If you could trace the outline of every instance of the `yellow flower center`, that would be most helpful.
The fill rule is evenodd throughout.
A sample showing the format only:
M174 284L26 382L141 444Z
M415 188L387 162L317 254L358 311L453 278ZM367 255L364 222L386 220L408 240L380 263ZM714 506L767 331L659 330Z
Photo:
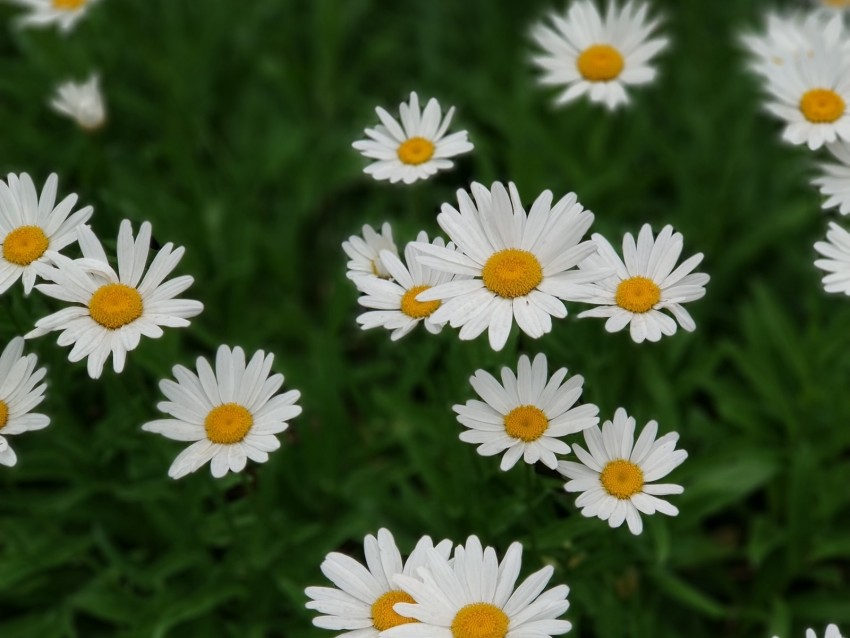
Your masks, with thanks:
M402 163L410 165L418 165L426 162L432 158L435 150L434 144L430 141L421 137L413 137L403 142L399 147L397 153L399 158Z
M844 115L846 109L846 105L844 99L834 91L829 89L814 89L805 93L801 99L799 107L804 116L809 122L816 123L831 123L836 121Z
M245 407L235 403L227 403L211 409L203 423L209 440L215 443L224 444L234 444L243 440L253 426L253 416Z
M644 313L652 309L655 304L659 302L661 295L661 290L655 282L648 278L637 276L621 281L617 288L615 295L616 304L622 308L634 313Z
M577 67L581 75L587 80L593 82L601 82L613 80L619 76L624 67L624 59L621 53L615 48L609 45L592 45L583 51L577 59Z
M8 422L8 418L9 412L7 404L4 401L0 400L0 430L2 430Z
M397 590L392 590L382 595L372 604L371 611L373 626L377 631L384 631L400 625L419 622L415 619L402 616L393 610L393 606L397 603L414 603L416 602L410 595L405 592Z
M526 295L538 286L543 278L542 268L536 257L530 252L519 249L505 249L495 253L489 258L484 266L482 274L484 283L487 289L504 298L514 298Z
M641 491L644 483L642 469L637 465L627 460L615 460L606 464L600 476L601 484L610 495L622 500L628 499Z
M141 296L135 288L119 283L103 285L94 293L89 303L90 315L94 321L109 329L117 329L138 319L143 314L143 304Z
M509 625L509 618L500 608L488 603L476 603L467 605L459 610L452 621L451 628L453 638L505 638Z
M850 8L850 0L822 0L822 4L829 7L836 8Z
M3 243L3 256L6 261L21 266L27 266L42 256L49 246L49 241L43 230L37 226L21 226L10 232L6 237Z
M513 409L504 418L505 431L508 435L514 438L519 439L525 442L531 442L540 438L548 428L549 422L543 411L537 407L532 405L523 405Z
M59 10L69 11L73 11L77 10L81 8L86 4L87 0L52 0L52 4L54 9Z
M419 286L415 286L406 291L401 300L401 311L408 316L412 318L417 319L428 317L441 306L441 302L438 300L424 302L416 301L415 297L421 292L430 288L430 286L424 285Z

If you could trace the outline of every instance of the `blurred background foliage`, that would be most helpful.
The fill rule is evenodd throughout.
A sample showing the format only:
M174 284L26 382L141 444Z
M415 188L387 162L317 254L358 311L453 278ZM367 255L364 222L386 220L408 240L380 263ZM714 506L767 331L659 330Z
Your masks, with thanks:
M850 301L822 293L812 244L826 233L809 153L780 143L780 126L761 112L759 93L735 38L774 3L751 1L655 0L674 46L661 57L659 82L634 94L633 107L611 114L582 102L556 111L552 92L534 87L529 26L561 2L492 0L383 2L379 0L104 0L69 35L12 29L13 8L0 4L0 172L30 172L40 184L52 170L60 173L60 193L76 192L95 208L93 227L111 248L122 218L152 221L156 239L188 247L178 272L195 275L191 296L207 306L191 327L141 344L123 373L92 382L50 335L29 344L49 367L48 429L12 439L20 460L15 468L0 468L0 636L11 638L198 636L316 638L333 634L311 626L303 588L326 582L318 567L328 550L361 554L362 537L386 525L406 552L421 534L460 541L473 532L502 551L516 538L526 547L524 574L548 562L571 588L573 635L592 637L802 636L804 627L836 622L850 632L850 460L850 399L842 390L850 379ZM461 343L450 328L435 338L420 329L395 345L384 331L361 332L353 320L359 311L339 244L366 223L392 222L400 246L423 228L435 234L438 207L471 181L514 180L527 203L548 187L559 197L572 190L597 215L594 230L616 240L623 232L670 223L685 234L685 253L705 252L708 296L692 306L699 330L637 347L625 333L606 335L601 321L566 318L539 342L514 334L504 352L491 352L484 339ZM520 466L507 473L460 441L450 405L473 398L466 379L478 367L492 371L538 351L586 378L584 399L598 404L605 419L622 405L641 422L657 418L662 431L677 430L691 458L670 477L686 486L677 518L652 517L640 538L581 517L556 474ZM215 482L206 469L175 483L165 473L183 444L141 432L140 424L157 417L158 383L174 365L212 354L219 343L272 350L288 387L301 389L303 410L268 463ZM395 109L412 89L457 106L456 127L468 129L476 149L452 171L411 187L373 182L350 144L375 122L374 105ZM87 135L46 107L55 83L80 79L99 70L110 116L105 129ZM25 299L19 285L0 299L0 341L6 342L58 306L36 293Z

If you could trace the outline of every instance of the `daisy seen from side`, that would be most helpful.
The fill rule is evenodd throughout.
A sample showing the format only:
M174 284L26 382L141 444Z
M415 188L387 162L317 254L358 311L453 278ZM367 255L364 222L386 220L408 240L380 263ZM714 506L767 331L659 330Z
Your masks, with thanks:
M165 280L176 267L184 254L184 248L167 243L159 250L146 271L152 230L150 222L143 222L135 239L130 222L126 219L120 225L117 244L117 273L110 265L102 246L90 228L82 226L77 234L84 259L72 260L59 255L58 266L44 276L54 283L40 284L36 287L47 296L75 304L39 320L26 338L38 337L54 331L62 331L56 342L61 346L73 345L68 358L72 363L87 358L87 372L92 379L101 375L105 361L111 356L115 373L123 371L127 353L137 347L142 336L158 339L163 333L162 327L188 327L190 318L196 316L204 309L199 301L175 298L191 286L193 278L187 275Z
M25 295L30 293L37 278L49 273L60 251L77 241L77 231L92 216L93 206L87 206L74 211L78 198L76 194L69 194L57 204L58 177L55 173L49 176L39 196L31 178L26 172L19 175L9 174L6 182L0 180L0 294L6 291L20 278L23 284Z
M367 224L362 227L362 236L354 235L342 243L342 248L349 258L346 276L357 285L361 277L374 277L384 279L390 279L390 273L386 270L380 257L381 251L387 251L398 257L398 250L393 239L392 229L389 223L383 222L380 234Z
M409 102L400 104L400 123L381 107L377 107L376 112L382 124L364 130L368 139L359 140L353 143L353 147L361 152L365 157L376 160L363 170L378 180L389 180L392 184L401 181L406 184L431 177L439 171L451 168L455 164L449 158L471 151L474 147L468 140L468 133L464 131L447 134L454 112L454 107L450 107L444 118L439 102L434 98L429 99L424 109L420 110L418 95L411 91Z
M627 88L651 83L658 74L652 63L654 57L669 45L667 38L653 36L660 21L648 17L649 3L628 0L621 6L613 0L609 1L604 15L591 0L574 0L562 15L554 11L548 16L551 25L540 23L532 31L533 40L543 49L543 53L533 56L533 62L545 72L539 82L545 85L566 86L555 101L559 105L571 102L584 95L588 95L591 102L603 104L612 110L629 102Z
M47 385L42 382L46 374L46 367L36 368L38 361L35 354L23 355L24 339L16 336L4 349L0 357L0 465L13 466L17 463L17 457L6 437L15 435L28 431L43 429L51 422L47 415L31 412L43 401Z
M365 566L347 555L335 552L329 553L321 566L322 573L337 587L308 587L305 592L310 599L306 607L324 614L313 619L313 624L318 627L346 633L336 634L340 638L377 638L382 632L404 624L417 623L415 619L400 614L393 608L397 603L414 602L412 597L397 586L394 580L397 575L415 576L417 568L425 564L427 552L435 552L440 558L447 560L452 548L451 541L444 540L435 546L429 536L422 537L407 560L403 561L392 534L387 529L380 529L376 537L368 534L364 540Z
M98 75L92 75L86 82L78 83L70 81L63 83L56 88L55 96L50 100L50 105L55 111L72 119L83 129L90 131L100 128L106 120L106 114L103 97L100 88Z
M850 142L837 142L826 146L837 161L832 163L820 163L821 175L813 180L812 184L819 188L821 195L826 198L822 205L823 209L837 208L839 213L843 215L850 215Z
M463 189L458 191L459 210L446 203L436 220L456 246L457 250L417 242L416 247L421 255L420 262L430 268L466 277L438 285L419 294L415 299L420 302L441 301L441 306L431 315L432 321L460 328L459 337L463 340L473 339L487 329L491 348L501 350L507 341L514 319L522 331L534 339L552 331L552 317L563 318L568 314L562 299L575 284L598 277L602 273L580 272L573 268L597 249L592 241L581 241L593 221L594 215L582 207L572 192L552 206L552 191L545 191L536 199L528 214L523 208L515 185L509 184L509 191L497 181L490 190L478 183L471 184L472 199Z
M676 332L677 324L687 331L695 331L695 323L683 304L702 298L705 294L705 286L710 279L708 274L691 272L703 259L702 252L694 255L675 267L683 249L683 236L667 224L654 239L650 225L645 224L641 229L636 243L631 233L626 233L623 240L623 259L618 255L610 243L599 234L592 235L599 252L590 256L579 267L594 272L606 267L611 274L595 282L575 287L571 299L598 306L580 313L579 317L607 317L605 328L608 332L617 332L629 325L631 338L637 343L660 340L663 335L671 336ZM672 317L665 314L661 310L671 313Z
M478 453L486 457L504 452L500 466L505 471L513 467L520 458L530 465L539 461L550 468L556 470L558 462L556 455L569 454L571 447L560 438L599 424L598 407L592 404L575 406L582 393L583 377L577 374L567 379L567 368L559 368L549 378L545 354L537 354L532 362L527 355L520 356L516 374L509 367L503 367L501 373L502 383L484 370L478 370L469 380L481 400L469 400L466 404L453 406L459 422L467 428L459 437L462 441L479 445Z
M612 421L606 421L601 429L597 427L585 429L584 436L588 451L577 444L573 445L573 450L580 462L560 461L557 470L570 480L564 485L567 492L580 492L576 505L585 517L597 517L608 522L611 528L619 527L625 520L631 533L636 535L642 533L643 523L640 514L651 515L658 512L671 516L678 515L678 509L658 496L683 493L682 486L674 484L657 484L653 482L666 476L687 458L687 451L675 449L678 433L669 433L656 440L658 426L655 420L648 422L635 442L635 419L628 416L624 408L618 408Z
M239 473L244 469L248 459L258 463L266 463L269 452L279 449L280 443L276 435L289 428L287 421L301 414L302 408L295 404L301 393L294 389L278 395L284 380L283 374L270 374L274 356L261 350L254 353L249 362L242 348L222 345L217 350L214 369L204 357L198 357L196 364L197 374L178 364L172 369L176 382L168 379L160 381L160 389L168 400L158 404L158 409L172 417L144 423L142 429L175 440L192 442L173 462L167 474L174 479L181 478L210 462L212 476L219 479L229 472Z
M399 602L393 607L397 613L417 620L422 624L404 624L382 632L379 638L519 638L530 637L549 638L569 632L572 626L569 621L559 619L569 608L567 585L559 585L545 590L554 572L551 566L543 567L516 586L522 563L522 546L518 543L511 544L500 563L493 547L483 547L477 536L470 536L466 543L455 548L452 563L433 551L428 552L426 565L417 570L418 578L404 575L395 576L395 583L416 602Z

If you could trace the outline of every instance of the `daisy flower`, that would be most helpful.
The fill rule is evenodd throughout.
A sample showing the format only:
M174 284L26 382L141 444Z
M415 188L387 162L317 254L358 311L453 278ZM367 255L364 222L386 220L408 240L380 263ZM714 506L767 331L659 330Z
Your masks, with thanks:
M467 443L479 444L478 451L483 457L505 452L500 465L502 470L508 470L521 458L530 464L540 461L549 468L556 469L558 461L555 455L570 453L570 446L559 438L598 425L598 406L590 404L573 407L582 394L583 376L575 375L564 383L568 370L560 367L550 378L547 373L547 361L544 354L538 354L532 363L526 355L519 356L517 375L506 366L501 369L502 384L484 370L477 370L469 381L483 401L471 400L464 405L453 406L459 422L469 429L461 433L459 438Z
M850 11L850 0L812 0L812 3L817 7L831 12L833 11L837 12Z
M187 319L198 315L204 308L199 301L174 298L194 283L192 276L182 276L164 281L178 264L184 252L184 247L175 248L170 242L161 248L145 273L152 230L150 222L143 222L135 241L130 222L125 219L120 226L117 245L118 272L113 270L99 241L88 226L81 227L78 234L84 259L73 261L60 255L56 267L46 276L55 283L37 285L38 289L48 296L75 304L37 321L34 329L25 338L37 337L53 331L62 331L56 342L61 346L75 344L69 354L69 361L75 362L87 357L87 368L90 378L99 378L106 360L111 354L114 371L119 374L123 369L127 353L138 346L141 336L157 338L163 334L162 327L185 327L191 324Z
M456 547L452 564L434 551L428 552L426 566L418 569L419 578L403 575L395 576L395 582L417 602L397 602L393 608L398 614L419 620L422 624L401 624L380 634L382 638L545 638L567 633L571 628L571 622L557 619L569 608L567 585L560 585L544 591L553 573L553 567L546 566L528 577L519 587L514 588L521 568L522 546L515 542L508 549L500 564L493 547L483 548L477 536L470 536L466 544Z
M34 353L22 357L24 340L18 336L7 345L0 356L0 465L13 466L18 462L15 452L9 445L5 437L32 430L38 430L46 427L51 422L47 416L30 412L43 401L46 384L41 382L45 376L47 370L43 367L36 370L37 358Z
M398 340L410 332L418 323L423 322L427 331L435 335L441 331L443 325L432 322L431 316L440 305L439 301L420 302L415 299L418 294L432 287L453 280L453 274L436 271L421 264L414 243L410 241L405 248L405 264L392 252L385 250L380 252L380 260L384 268L392 276L392 282L376 277L365 277L358 279L358 287L365 294L357 301L364 307L377 309L361 314L356 320L364 330L381 326L392 331L390 340ZM428 237L423 230L417 237L417 242L428 243ZM432 242L434 246L445 247L445 241L438 236Z
M56 91L56 95L50 102L51 107L56 111L76 121L79 126L87 130L93 130L99 128L105 121L105 108L99 85L99 79L97 75L92 75L87 82L82 83L66 82L60 85Z
M636 242L630 233L625 234L623 242L624 261L618 256L609 242L599 234L594 234L593 239L598 247L598 254L590 256L579 268L592 271L607 267L612 274L592 283L577 287L572 299L586 303L595 304L599 307L579 313L579 317L606 317L605 330L616 333L629 325L632 339L637 343L660 340L662 335L670 336L677 331L676 321L686 331L693 331L696 326L691 316L681 304L699 299L704 296L709 278L707 274L690 272L703 260L702 252L692 256L674 269L683 249L683 236L668 225L663 228L654 241L650 225L644 224ZM674 318L665 315L661 310L667 310Z
M841 215L850 215L850 143L841 142L826 146L839 162L821 164L822 175L812 181L812 184L818 187L822 195L828 199L822 205L823 209L838 208Z
M817 13L805 14L796 13L785 15L771 11L767 16L764 30L759 33L749 33L742 36L742 42L753 57L752 67L758 74L766 76L771 67L780 67L791 63L797 55L813 55L814 42L823 38L826 25L822 15Z
M241 472L249 459L262 464L268 460L268 453L280 448L276 435L289 428L286 421L299 415L303 409L294 403L300 398L300 392L293 390L277 395L285 377L281 374L269 375L275 357L260 350L255 353L247 364L245 353L240 347L221 345L216 352L215 371L204 357L199 357L196 363L197 375L179 364L172 369L176 381L162 380L159 387L168 400L158 404L158 409L174 418L150 421L142 426L143 430L160 434L173 440L193 442L173 462L168 473L171 478L177 479L197 470L210 461L212 477L221 478L229 471Z
M393 240L391 225L385 221L381 228L381 234L378 234L370 225L363 225L363 236L351 235L348 240L342 243L342 248L350 259L348 263L346 276L357 284L361 277L375 277L389 280L390 275L384 266L380 257L381 251L387 251L398 257L398 250Z
M822 38L812 43L813 49L810 55L797 55L787 65L775 66L767 70L766 87L775 100L767 104L767 109L787 124L782 138L793 144L807 144L810 149L815 150L840 138L850 142L850 66L846 43L847 39L840 16L836 16L823 31Z
M308 587L305 592L312 600L305 606L326 615L313 618L313 624L318 627L346 633L336 634L341 638L377 638L381 632L403 624L416 623L415 619L401 615L394 610L394 604L402 602L414 602L411 596L398 588L394 583L394 578L398 575L410 576L416 573L416 569L424 564L428 552L435 552L442 560L447 560L451 551L451 542L445 539L435 547L428 535L421 539L407 560L403 561L391 533L385 529L380 529L377 536L367 535L364 542L366 566L347 556L336 552L328 554L320 568L326 577L335 584L337 588L317 587Z
M631 532L636 535L641 533L643 525L640 513L648 515L658 512L671 516L678 515L678 509L657 496L683 493L681 485L651 483L669 474L687 458L687 451L674 449L678 438L678 433L669 433L656 440L657 422L653 420L646 424L635 444L635 419L628 416L623 408L617 408L613 421L606 421L601 430L597 427L584 430L584 436L589 452L576 443L573 448L581 463L559 461L558 471L570 479L565 485L566 492L582 492L575 502L582 510L582 515L608 521L610 527L616 528L626 521Z
M56 205L58 178L56 174L50 174L39 197L33 182L27 173L19 175L8 174L8 184L0 179L0 294L9 289L18 279L22 279L25 295L30 293L38 276L42 276L49 271L60 251L77 240L77 231L91 216L94 208L86 206L71 214L77 202L77 194L70 194Z
M473 339L489 328L490 346L500 351L506 343L514 318L521 330L534 339L552 331L551 317L564 318L568 312L561 300L575 284L598 277L600 273L581 273L571 269L596 250L592 241L580 242L595 217L577 202L575 194L571 192L552 207L552 193L547 190L540 195L526 215L514 184L509 184L510 193L497 181L490 190L475 182L470 187L475 201L463 190L458 190L459 210L444 203L436 221L459 249L453 250L425 243L416 243L421 263L434 269L470 278L443 283L419 294L415 300L422 302L441 300L442 304L430 318L437 323L449 322L452 327L461 327L459 337L463 340Z
M55 24L64 33L70 32L76 24L85 14L96 0L11 0L17 4L28 9L29 13L20 19L19 24L24 27L43 27Z
M432 97L421 112L416 92L411 92L409 103L400 103L400 114L401 124L380 106L375 109L382 124L364 130L368 138L354 142L353 147L361 152L365 157L376 160L363 170L378 180L388 180L392 183L403 181L406 185L421 179L427 179L440 170L452 168L453 163L449 158L472 150L473 146L468 140L466 130L446 135L455 107L450 108L443 119L438 101Z
M555 12L549 15L551 26L539 24L532 30L532 37L543 50L543 54L535 56L532 61L545 72L540 82L545 85L567 86L556 100L556 104L566 104L588 93L591 102L603 104L611 110L629 102L626 87L650 83L656 78L656 71L650 64L653 58L668 45L668 39L651 37L659 22L648 18L649 3L629 1L621 6L613 0L609 2L604 17L591 0L575 0L562 16Z
M819 241L814 244L815 250L827 259L817 259L814 263L816 267L829 273L822 278L824 290L828 293L842 293L850 296L850 234L836 223L830 222L827 234L827 241Z

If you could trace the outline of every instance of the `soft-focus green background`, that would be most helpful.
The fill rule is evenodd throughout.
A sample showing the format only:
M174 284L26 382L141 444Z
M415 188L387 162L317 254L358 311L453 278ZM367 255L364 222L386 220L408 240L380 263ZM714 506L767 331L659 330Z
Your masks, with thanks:
M780 126L760 112L759 91L735 42L741 28L754 26L769 3L752 0L657 0L674 45L660 60L660 80L615 115L582 102L556 111L552 92L534 86L529 26L555 5L549 0L380 1L376 0L103 0L68 38L51 31L14 31L10 6L0 6L0 172L30 172L40 184L52 170L60 174L60 193L76 192L96 209L92 224L111 249L121 219L151 220L156 238L188 247L177 273L196 276L190 293L207 307L188 330L174 330L131 353L125 373L91 381L50 335L29 344L49 366L48 429L11 439L20 463L0 470L0 637L9 638L98 637L331 637L311 625L303 588L327 582L318 569L325 552L342 549L359 558L363 536L386 525L406 552L421 534L460 541L473 532L502 551L515 539L525 544L524 574L553 563L556 581L571 585L573 636L594 637L802 636L804 627L836 622L850 632L850 426L850 300L823 294L811 244L826 233L809 153L780 143ZM566 318L539 342L514 335L502 353L491 352L485 339L462 343L450 328L435 339L420 329L395 345L384 331L360 332L354 321L358 308L339 243L366 223L392 222L400 245L421 229L437 233L435 214L460 186L513 179L528 204L542 189L576 193L598 217L593 229L614 239L644 223L672 224L686 236L685 253L702 251L711 280L705 300L691 305L699 330L637 347L625 333L608 335L599 320ZM663 431L677 430L691 458L670 477L686 487L676 519L652 516L640 538L579 515L556 475L521 465L507 473L460 441L450 405L473 397L467 378L479 366L492 371L538 351L586 378L584 399L599 404L605 419L622 405L642 423L655 417ZM184 444L141 432L140 424L157 417L158 380L199 355L211 356L219 342L273 351L288 388L301 389L303 410L268 463L216 482L207 469L174 483L166 470ZM452 171L411 187L371 181L350 144L375 122L374 105L394 108L412 89L457 106L456 126L468 129L476 148ZM111 116L106 129L88 136L46 108L53 85L66 77L82 78L99 69ZM0 298L0 343L25 332L58 304L17 287Z

